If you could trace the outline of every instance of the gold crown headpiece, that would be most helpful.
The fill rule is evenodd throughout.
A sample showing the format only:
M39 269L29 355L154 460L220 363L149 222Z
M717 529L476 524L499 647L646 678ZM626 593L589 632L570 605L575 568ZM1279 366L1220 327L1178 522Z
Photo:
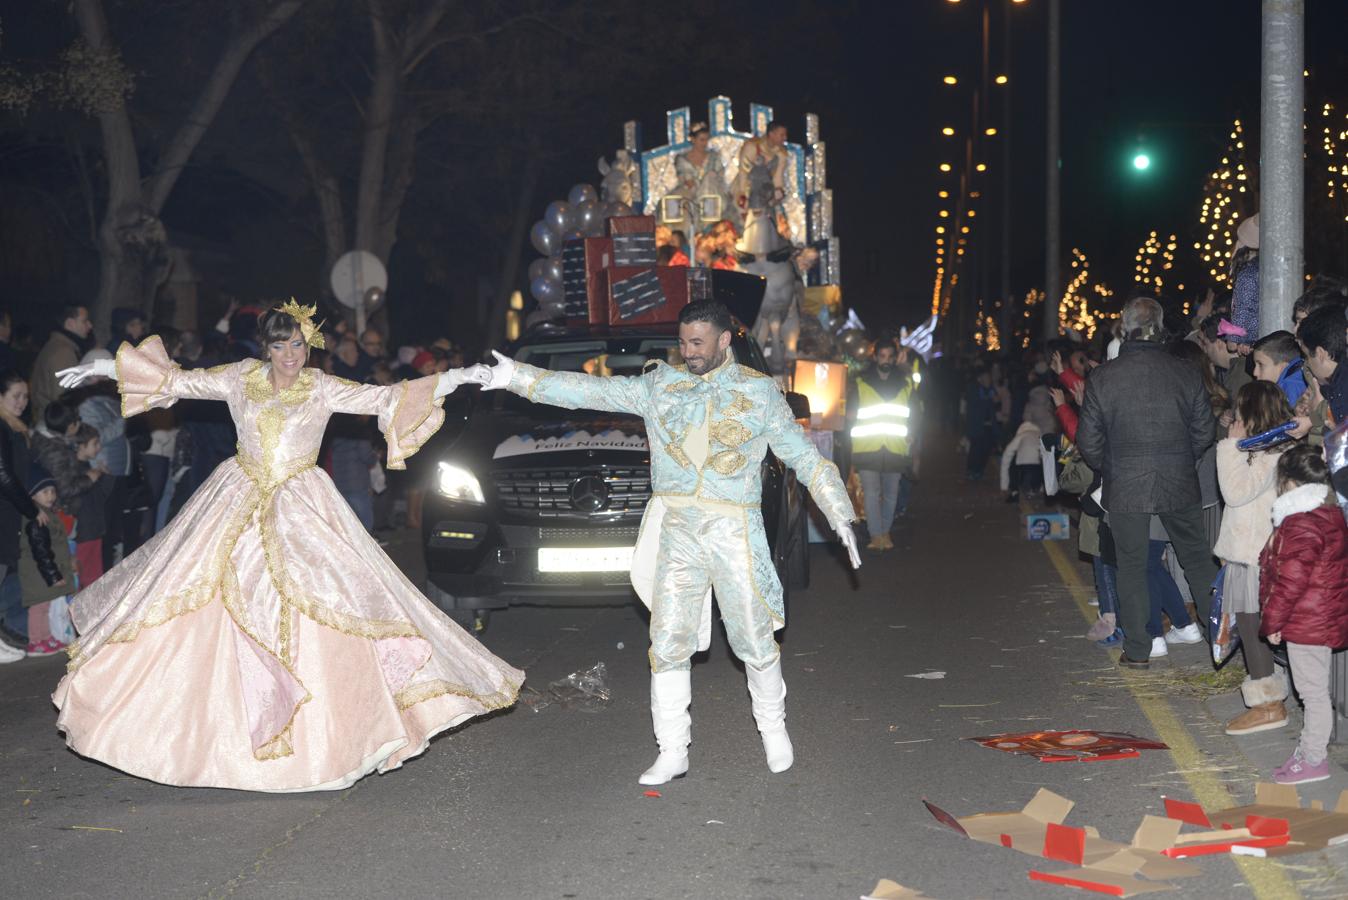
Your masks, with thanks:
M320 329L322 323L314 324L313 317L317 311L317 306L302 306L292 297L288 302L277 306L276 310L291 316L296 322L306 343L311 347L317 349L325 349L325 342Z

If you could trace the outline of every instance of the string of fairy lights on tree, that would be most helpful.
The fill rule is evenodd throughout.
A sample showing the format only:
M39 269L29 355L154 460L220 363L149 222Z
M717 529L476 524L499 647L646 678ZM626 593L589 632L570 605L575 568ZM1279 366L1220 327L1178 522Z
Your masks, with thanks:
M1000 331L996 321L996 315L980 309L976 315L974 340L976 345L985 350L994 352L1000 350L1002 346Z
M1059 307L1059 324L1062 331L1075 331L1089 340L1103 321L1110 316L1102 310L1113 293L1102 281L1091 285L1090 264L1085 253L1078 248L1073 248L1070 266L1072 274Z
M1160 292L1169 273L1173 270L1177 245L1177 236L1171 233L1163 243L1156 232L1152 230L1135 255L1135 267L1134 282Z
M1234 249L1236 227L1248 213L1250 193L1247 188L1248 172L1245 162L1245 146L1242 122L1237 118L1229 135L1230 141L1219 165L1209 175L1204 187L1199 223L1203 235L1194 245L1210 278L1218 285L1226 285L1230 277L1226 264Z
M1343 220L1348 223L1348 180L1348 166L1343 148L1348 140L1348 114L1344 115L1340 125L1336 127L1333 120L1334 107L1332 103L1326 101L1322 107L1322 148L1326 158L1326 177L1327 199L1338 202L1339 211L1344 213Z

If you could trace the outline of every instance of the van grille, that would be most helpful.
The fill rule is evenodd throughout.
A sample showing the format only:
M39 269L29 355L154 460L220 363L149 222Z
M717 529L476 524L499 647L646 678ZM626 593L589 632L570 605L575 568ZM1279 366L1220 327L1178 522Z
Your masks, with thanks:
M649 469L642 467L604 467L591 469L529 469L498 471L492 476L499 501L503 509L536 514L542 517L602 518L638 516L643 513L651 493ZM571 504L571 488L576 481L585 477L599 477L608 491L608 500L600 509L592 512L578 510Z

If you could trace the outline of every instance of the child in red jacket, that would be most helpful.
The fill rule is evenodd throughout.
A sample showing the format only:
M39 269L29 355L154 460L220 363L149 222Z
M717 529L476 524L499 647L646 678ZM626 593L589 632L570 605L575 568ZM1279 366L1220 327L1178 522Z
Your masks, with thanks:
M1348 644L1348 526L1330 491L1328 469L1320 448L1301 444L1284 453L1277 463L1278 497L1273 506L1274 532L1260 555L1261 634L1272 644L1286 643L1292 676L1305 708L1303 729L1296 751L1274 774L1275 782L1288 785L1330 778L1327 749L1333 721L1329 689L1332 650Z

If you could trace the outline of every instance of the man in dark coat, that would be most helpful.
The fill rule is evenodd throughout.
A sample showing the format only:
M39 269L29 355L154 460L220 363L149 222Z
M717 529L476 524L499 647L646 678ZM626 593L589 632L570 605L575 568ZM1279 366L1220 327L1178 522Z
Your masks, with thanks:
M1152 641L1147 631L1149 599L1146 575L1151 515L1158 516L1170 538L1198 608L1200 620L1208 621L1211 585L1217 573L1204 529L1197 461L1215 440L1215 421L1199 369L1166 351L1162 308L1151 298L1139 297L1126 304L1122 315L1125 340L1118 358L1097 369L1088 380L1076 441L1084 460L1103 477L1103 507L1107 512L1116 550L1121 623L1126 637L1120 666L1147 668Z

